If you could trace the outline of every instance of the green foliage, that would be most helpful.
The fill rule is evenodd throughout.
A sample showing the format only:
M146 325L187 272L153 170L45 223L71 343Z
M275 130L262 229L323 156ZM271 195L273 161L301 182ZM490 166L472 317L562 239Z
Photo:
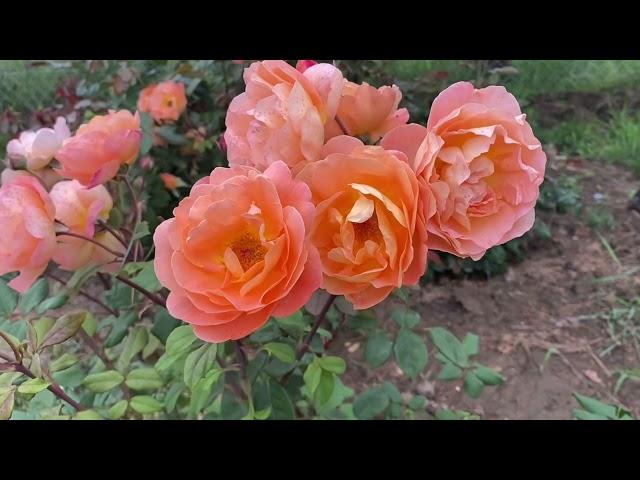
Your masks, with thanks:
M634 420L630 413L621 407L609 404L606 404L598 400L575 393L574 396L582 409L575 409L574 414L575 418L581 420Z

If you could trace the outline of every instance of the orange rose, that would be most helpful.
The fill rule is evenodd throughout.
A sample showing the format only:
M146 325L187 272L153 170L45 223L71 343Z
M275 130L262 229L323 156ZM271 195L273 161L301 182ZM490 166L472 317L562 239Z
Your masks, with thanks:
M169 120L176 121L184 111L187 105L187 101L184 84L170 81L166 81L154 85L150 85L141 91L138 103L138 110L144 112L148 112L155 121L162 121Z
M61 168L55 170L62 176L76 180L88 187L92 187L112 179L117 173L122 164L131 164L136 158L139 151L142 134L140 128L140 122L138 112L134 115L125 110L116 112L112 111L107 115L94 117L88 123L81 125L74 136L64 142L62 149L57 152L56 158L61 164Z
M374 146L365 146L354 137L338 136L329 141L322 152L328 155L325 159L307 165L297 177L309 185L316 208L316 216L310 238L320 254L323 271L323 287L332 294L343 295L358 309L370 308L383 300L396 288L417 283L426 268L427 246L427 234L425 226L425 195L419 187L417 178L408 164L404 154Z
M409 114L407 108L397 109L403 95L397 86L384 86L377 89L366 83L359 85L352 82L346 81L344 86L337 113L337 117L345 128L348 135L357 136L368 135L373 143L375 142L392 129L407 122L409 118ZM326 137L328 138L345 133L336 121L328 122Z
M48 194L37 179L29 174L5 169L2 173L2 185L0 189L0 225L2 229L0 236L0 275L17 271L21 273L7 285L21 293L26 292L40 275L44 272L53 254L56 243L54 223L54 206Z
M154 264L158 280L171 291L167 301L167 308L171 315L193 325L195 334L203 340L216 343L245 337L264 325L270 316L290 316L306 303L322 281L317 250L309 242L307 236L313 219L314 209L308 187L302 182L292 179L290 171L283 162L276 162L262 173L252 167L238 166L229 168L217 167L210 175L195 184L189 196L182 200L174 212L175 217L162 223L154 234L156 253Z
M330 64L317 64L306 69L303 74L282 60L268 60L251 64L244 72L246 91L233 99L227 111L225 141L230 165L248 165L263 170L273 162L281 160L296 172L307 163L318 159L325 140L324 133L325 123L334 117L342 89L343 79L341 72Z

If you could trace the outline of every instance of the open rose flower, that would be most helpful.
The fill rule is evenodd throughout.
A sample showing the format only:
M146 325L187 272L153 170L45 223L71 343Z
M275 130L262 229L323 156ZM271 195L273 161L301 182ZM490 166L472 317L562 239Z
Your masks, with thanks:
M289 316L305 304L321 283L319 257L306 237L313 220L314 210L308 186L294 179L284 162L275 162L262 173L251 167L216 168L210 176L200 180L174 210L175 217L162 223L154 234L156 253L154 264L157 277L171 292L167 300L167 308L171 315L193 325L195 334L203 340L216 343L247 336L265 324L270 316Z
M155 121L164 121L169 120L176 121L184 111L187 105L187 101L184 84L178 82L166 81L154 85L150 85L141 91L138 106L139 111L144 112L148 112Z
M263 170L275 161L282 160L296 172L307 163L317 160L325 140L324 133L325 124L335 116L344 81L341 72L330 64L315 64L302 73L282 60L268 60L251 64L244 72L246 91L234 98L227 111L225 141L230 165L248 165Z
M2 174L2 184L0 188L0 225L2 229L0 236L0 275L17 271L21 273L9 283L9 286L21 293L26 292L40 275L44 272L54 252L56 241L54 222L55 211L51 199L36 177L24 172L4 170Z
M131 164L137 157L140 146L142 134L140 128L140 121L138 113L132 114L124 109L116 112L112 111L106 115L94 117L87 123L80 126L75 135L65 141L62 148L56 155L56 159L61 163L61 167L56 171L64 177L77 180L87 187L93 187L114 178L122 164Z
M113 203L111 196L104 186L100 185L92 188L85 187L76 180L59 182L53 186L50 195L56 211L55 219L65 225L59 227L59 231L72 233L93 239L116 251L123 251L123 247L119 242L110 232L106 231L96 234L96 223L99 219L104 221L108 219ZM116 260L115 256L96 244L80 238L66 235L59 235L56 249L53 259L63 269L73 271L91 264L96 265L102 265Z
M405 124L410 117L407 108L397 109L403 95L397 86L384 86L377 89L366 83L360 85L346 80L344 86L337 113L337 119L328 123L326 130L327 139L345 133L354 136L368 135L372 142L376 142L386 133L396 127ZM338 119L343 125L338 125Z
M396 149L405 152L419 177L427 184L436 207L435 214L428 222L429 248L479 260L489 248L523 235L534 223L534 208L544 176L546 157L530 126L526 121L515 98L502 87L492 86L477 90L468 82L459 82L444 90L433 103L426 128L415 124L401 126L388 133L380 144L385 148Z
M7 154L10 160L17 161L26 161L26 168L33 171L41 170L49 164L63 144L63 141L71 135L65 119L59 116L53 128L42 128L34 132L28 131L21 133L18 139L13 139L7 145Z
M322 287L332 294L343 295L358 309L366 309L382 301L397 287L416 284L426 268L427 252L427 234L425 226L426 207L425 202L426 196L421 190L416 177L403 153L385 150L377 146L364 146L357 138L340 136L330 140L325 147L326 158L307 165L297 177L309 185L316 208L316 215L311 234L312 243L317 247L321 259L324 277Z

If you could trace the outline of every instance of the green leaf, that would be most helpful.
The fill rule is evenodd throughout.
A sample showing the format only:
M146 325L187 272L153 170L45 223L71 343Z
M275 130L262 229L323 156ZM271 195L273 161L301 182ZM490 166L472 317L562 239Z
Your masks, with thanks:
M110 408L107 412L107 417L111 420L117 420L123 417L126 412L128 405L127 400L120 400Z
M272 409L271 416L274 420L292 420L295 418L294 407L287 391L279 384L274 380L270 380L271 406Z
M576 419L581 420L611 420L610 418L604 415L592 413L584 410L574 409L573 413Z
M190 325L184 325L179 327L178 327L171 332L167 339L166 346L166 351L169 356L177 356L189 349L190 347L197 339Z
M148 113L144 112L140 114L140 124L143 135L140 148L140 155L143 156L147 154L150 150L153 144L153 120Z
M18 299L18 293L10 287L8 285L4 280L0 279L0 317L10 317L14 311L17 305Z
M36 343L36 347L41 343L45 336L48 331L52 328L56 321L55 319L48 317L42 317L34 322L33 325L36 335L37 339Z
M15 398L15 394L16 386L4 386L0 388L0 420L6 420L10 419L12 414L14 405Z
M319 359L320 366L323 370L334 373L340 375L344 373L346 369L346 364L343 358L335 356L324 356Z
M385 381L382 387L392 402L401 403L402 401L401 394L397 387L389 381Z
M420 323L421 318L419 313L406 307L397 307L392 310L391 315L392 319L401 327L410 329L416 326Z
M98 323L94 316L90 312L86 312L86 315L82 327L89 337L93 337L97 331Z
M180 146L189 143L187 139L182 135L177 132L174 126L169 125L156 129L156 133L170 144Z
M276 323L288 333L296 337L300 336L304 331L306 325L302 311L299 310L293 314L287 317L275 317Z
M479 338L477 334L468 333L463 340L462 344L462 348L464 352L468 357L479 354Z
M355 400L353 406L355 416L359 419L365 420L372 419L381 415L386 410L389 405L389 398L386 392L382 388L376 387L367 390L358 395Z
M321 371L320 380L316 389L314 393L314 403L319 407L320 407L327 403L331 397L335 387L335 374L325 370Z
M310 363L305 371L303 378L305 384L310 394L314 395L315 391L320 383L322 374L322 369L316 358L312 363Z
M270 342L270 343L265 344L262 348L281 361L287 363L293 363L295 360L295 353L294 349L290 345L283 343Z
M157 400L150 396L140 395L142 396L134 396L130 401L130 405L133 410L143 415L155 413L161 411L163 408L163 404Z
M105 348L111 348L120 343L124 338L127 333L128 329L137 319L137 314L134 312L130 312L126 314L117 317L109 334L104 343Z
M171 413L175 410L177 402L185 389L185 385L181 383L173 383L165 395L164 400L165 408L167 413Z
M41 278L36 281L28 291L21 296L19 303L19 307L22 313L26 314L32 311L32 310L46 299L49 293L49 284L45 278Z
M86 315L86 312L75 313L67 314L57 319L53 325L44 336L39 346L40 350L50 346L56 345L64 342L76 334L81 327Z
M504 382L504 378L497 372L485 366L479 365L474 370L474 374L486 385L499 385Z
M154 325L151 331L163 344L165 344L170 333L176 328L181 325L180 321L171 316L164 308L158 308L154 316Z
M424 396L420 395L415 395L408 403L408 407L412 409L413 410L420 410L424 408L426 404L426 399Z
M201 380L196 383L192 390L191 399L189 410L191 416L195 416L206 406L210 396L216 383L224 371L220 369L215 368L210 370Z
M13 383L23 375L21 372L8 372L0 374L0 388L12 385Z
M124 344L123 349L119 357L117 362L119 369L123 369L127 368L134 357L142 351L148 340L148 332L143 326L137 326L129 334Z
M460 420L460 418L458 414L454 411L446 409L440 409L435 412L435 418L438 420Z
M69 298L67 294L62 293L49 298L44 301L36 308L36 312L41 315L48 311L57 309L65 305Z
M438 379L447 381L456 379L461 378L463 372L460 368L453 364L447 361L447 362L443 364L442 368L439 373Z
M155 369L151 367L152 368L141 368L133 370L127 375L126 381L126 385L133 390L139 391L142 390L155 390L161 388L165 384L163 380Z
M151 234L149 229L148 222L144 221L141 221L136 227L133 235L132 238L133 241L144 238L145 237Z
M399 366L406 375L413 379L417 377L427 364L427 350L426 346L420 337L411 331L402 329L398 334L395 342L394 349L396 360Z
M598 415L602 415L610 419L617 419L617 410L615 406L608 404L606 404L596 399L588 397L575 393L573 395L581 406L587 411L594 414Z
M216 358L217 348L217 344L205 344L189 354L186 359L183 372L184 382L186 386L192 389L197 382L205 375L214 364Z
M483 390L485 385L473 372L468 372L464 380L464 389L467 394L474 399L479 397Z
M155 352L162 345L159 339L152 334L149 334L149 338L147 343L142 352L142 358L145 360Z
M393 343L386 333L381 331L378 331L369 336L365 345L364 354L366 360L372 367L377 368L383 365L387 361L391 354L393 347Z
M18 392L22 394L35 394L44 390L52 384L44 379L38 378L33 378L21 384L18 388Z
M78 358L74 354L70 353L64 353L62 356L53 361L49 365L49 371L52 372L60 371L66 369L70 367L78 362Z
M158 280L154 270L153 261L143 263L142 269L131 279L136 283L146 289L152 292L157 292L161 290L162 286Z
M94 410L86 410L79 412L72 418L75 420L103 420L103 417L100 415Z
M85 377L85 372L79 364L77 364L61 371L55 372L52 375L53 380L58 384L63 387L68 388L74 388L82 384Z
M461 342L449 331L441 327L430 328L431 337L436 346L442 354L455 364L463 368L468 366L467 356L464 351Z
M88 375L85 379L83 383L89 390L96 393L100 393L109 391L121 384L125 380L122 374L114 370L102 372Z

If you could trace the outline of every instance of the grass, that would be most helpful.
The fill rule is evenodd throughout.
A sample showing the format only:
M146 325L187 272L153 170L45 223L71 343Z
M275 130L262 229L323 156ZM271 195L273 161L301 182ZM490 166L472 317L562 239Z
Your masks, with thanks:
M18 112L27 112L51 106L55 103L55 91L65 73L64 69L46 65L31 67L24 60L1 60L0 65L0 111L9 108Z

